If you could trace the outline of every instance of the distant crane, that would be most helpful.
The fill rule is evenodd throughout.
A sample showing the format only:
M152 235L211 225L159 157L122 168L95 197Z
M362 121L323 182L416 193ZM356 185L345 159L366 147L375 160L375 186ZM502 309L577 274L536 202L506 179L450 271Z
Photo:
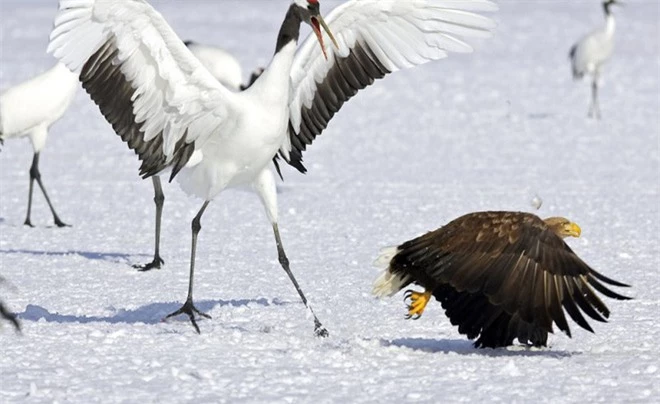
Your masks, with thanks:
M191 40L187 40L183 42L188 48L216 79L227 88L236 91L243 91L250 87L263 73L264 68L258 68L253 71L248 79L247 83L243 84L243 74L240 62L229 52L221 48L211 45L201 44Z
M0 97L0 144L6 139L17 137L30 137L34 153L31 167L29 171L30 179L27 213L24 224L32 227L31 212L34 180L38 184L50 208L56 226L61 227L68 226L58 216L44 187L39 169L39 163L40 153L45 146L50 126L62 117L70 105L75 95L76 91L80 86L77 75L73 73L62 63L57 63L53 68L29 80L8 89Z
M605 14L606 21L605 26L598 29L583 38L570 49L569 56L571 61L574 80L582 79L585 75L592 75L592 99L588 114L589 118L595 118L600 119L601 113L598 101L598 84L602 67L609 59L612 53L614 45L615 21L611 8L614 5L622 4L616 0L606 0L602 3Z
M233 55L221 48L213 46L202 44L189 40L183 42L197 58L219 82L229 89L236 91L240 91L243 83L243 73L240 63Z

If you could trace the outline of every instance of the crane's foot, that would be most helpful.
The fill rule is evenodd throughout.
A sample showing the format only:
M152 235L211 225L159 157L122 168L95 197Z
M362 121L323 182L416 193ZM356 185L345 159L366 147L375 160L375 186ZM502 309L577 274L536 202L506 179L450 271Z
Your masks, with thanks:
M133 265L133 268L137 268L140 272L144 272L149 271L153 269L160 269L162 264L163 266L164 264L164 260L159 256L155 256L152 262L145 264L137 264Z
M322 326L322 325L318 319L315 319L315 327L314 332L316 337L324 338L329 337L329 333L326 328Z
M72 226L63 222L58 218L57 217L54 221L55 225L60 228L65 227L70 227Z
M422 293L411 290L407 290L404 296L404 301L408 307L408 314L406 315L406 319L411 319L416 320L420 318L424 311L426 306L431 299L432 293L428 291L422 292Z
M211 316L200 311L194 306L192 300L188 299L181 308L174 312L168 315L163 319L164 321L172 317L182 314L187 314L193 326L198 334L201 332L197 324L195 314L208 319L212 318Z
M34 228L34 225L32 224L30 219L28 218L24 221L24 225L27 226Z

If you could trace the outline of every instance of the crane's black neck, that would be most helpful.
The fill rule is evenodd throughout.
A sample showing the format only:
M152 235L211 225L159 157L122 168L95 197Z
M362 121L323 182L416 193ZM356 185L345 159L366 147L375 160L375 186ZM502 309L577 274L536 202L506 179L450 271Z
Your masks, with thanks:
M277 53L288 44L293 41L297 43L300 35L300 26L303 20L303 17L299 6L294 3L292 3L288 10L284 21L279 32L275 53Z
M606 1L603 3L603 7L606 18L607 17L610 15L611 15L611 7L613 3L612 1Z

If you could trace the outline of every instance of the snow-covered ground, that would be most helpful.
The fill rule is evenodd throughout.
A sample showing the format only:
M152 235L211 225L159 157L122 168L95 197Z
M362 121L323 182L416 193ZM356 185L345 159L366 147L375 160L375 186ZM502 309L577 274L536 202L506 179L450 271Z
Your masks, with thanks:
M202 333L198 336L184 317L163 324L162 317L180 306L187 293L190 221L202 202L185 196L175 184L167 186L163 235L164 269L139 274L130 264L149 261L152 253L153 209L151 182L138 179L138 160L119 140L82 90L68 114L54 126L41 160L41 173L60 216L74 227L55 229L43 198L36 193L32 229L24 227L31 148L27 140L5 142L0 157L0 273L12 284L0 286L1 297L22 319L23 335L15 334L5 322L0 334L0 402L317 402L657 402L660 395L659 322L660 300L660 42L658 1L628 1L625 8L616 9L618 27L616 55L606 69L601 102L604 118L599 122L586 119L589 85L571 81L567 52L576 39L603 21L599 1L509 1L501 1L495 37L479 43L477 51L388 77L347 104L304 158L310 172L304 176L287 167L279 195L283 238L293 270L331 336L325 340L313 337L312 322L278 263L270 228L256 195L244 192L224 192L205 214L198 250L195 295L199 307L214 317L200 322ZM378 271L370 266L381 247L400 243L467 212L486 209L531 211L535 194L544 200L540 216L563 215L582 225L583 237L569 241L576 252L600 272L631 285L632 302L605 300L612 312L609 324L593 323L595 335L573 326L574 338L554 334L547 349L477 350L450 325L438 304L430 305L420 321L406 321L401 297L378 302L369 293ZM182 37L223 46L238 56L246 72L269 61L288 0L182 1L152 1ZM55 7L53 0L0 0L0 91L49 67L54 61L44 53ZM339 2L323 0L326 13Z

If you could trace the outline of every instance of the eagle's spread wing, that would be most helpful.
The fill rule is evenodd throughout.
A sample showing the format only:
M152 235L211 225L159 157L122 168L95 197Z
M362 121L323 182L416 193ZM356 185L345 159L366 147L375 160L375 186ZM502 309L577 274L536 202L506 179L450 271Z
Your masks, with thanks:
M476 339L474 343L476 347L489 347L493 348L511 345L516 337L520 343L538 346L545 346L547 342L548 331L537 324L523 321L518 314L511 315L500 306L490 303L488 297L482 293L459 292L448 284L443 284L434 289L433 294L441 304L452 325L457 326L459 333L466 335L470 339Z
M594 291L594 289L611 298L629 299L607 288L603 283L618 286L628 286L606 277L592 269L583 261L538 217L530 214L514 212L481 212L466 215L437 230L407 242L400 246L390 265L391 272L409 275L409 279L431 290L444 307L453 324L459 325L459 330L473 338L481 333L482 337L506 340L526 336L536 345L543 345L548 332L552 332L553 322L570 337L570 329L563 310L583 328L593 331L582 313L600 322L609 317L609 310ZM496 329L505 335L485 337L486 332L494 333Z

